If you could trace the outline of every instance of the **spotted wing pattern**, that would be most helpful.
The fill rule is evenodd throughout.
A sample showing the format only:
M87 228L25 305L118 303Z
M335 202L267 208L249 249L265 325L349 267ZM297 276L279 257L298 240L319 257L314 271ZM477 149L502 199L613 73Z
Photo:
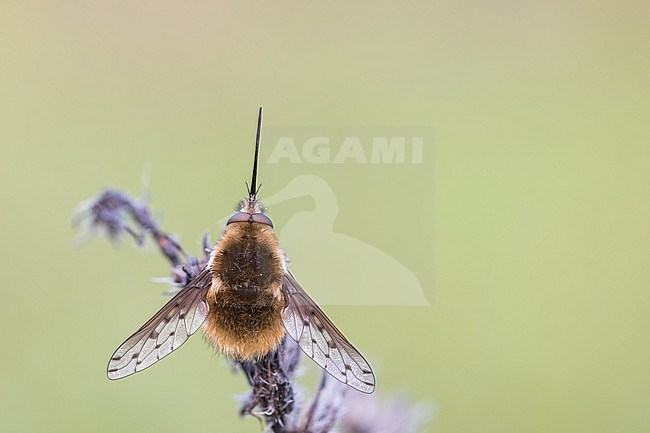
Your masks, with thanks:
M205 268L201 273L178 293L147 322L118 348L109 361L107 371L109 379L113 380L122 378L140 371L152 365L178 348L195 332L200 328L208 314L209 308L205 299L206 293L211 284L211 273L209 268Z
M375 386L375 377L368 363L327 317L324 313L299 285L288 271L283 277L283 293L285 301L285 306L282 312L282 320L287 332L299 345L303 351L327 372L335 378L353 388L365 393L373 393Z

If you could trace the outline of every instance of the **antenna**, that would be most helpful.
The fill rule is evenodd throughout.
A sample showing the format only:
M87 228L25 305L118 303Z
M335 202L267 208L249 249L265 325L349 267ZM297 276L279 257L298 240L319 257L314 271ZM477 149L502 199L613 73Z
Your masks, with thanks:
M249 191L249 196L254 197L259 189L256 184L257 180L257 174L258 160L260 137L261 129L262 111L262 107L259 108L257 127L256 139L254 160L251 184Z

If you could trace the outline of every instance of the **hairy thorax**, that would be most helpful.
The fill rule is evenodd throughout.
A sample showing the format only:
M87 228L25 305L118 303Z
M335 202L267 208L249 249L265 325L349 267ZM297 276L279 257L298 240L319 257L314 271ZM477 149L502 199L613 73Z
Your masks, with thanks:
M262 224L242 222L227 226L212 254L211 264L213 275L212 285L207 295L209 314L204 324L204 332L208 340L223 353L236 360L252 360L263 356L278 347L285 333L281 318L281 311L284 305L281 289L281 282L284 269L284 256L272 228Z

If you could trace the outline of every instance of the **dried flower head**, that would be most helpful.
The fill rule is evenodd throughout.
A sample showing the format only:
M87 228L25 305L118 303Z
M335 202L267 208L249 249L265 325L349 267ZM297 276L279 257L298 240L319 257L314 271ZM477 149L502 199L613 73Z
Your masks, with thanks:
M142 246L148 234L158 246L162 254L175 266L181 264L187 257L179 244L168 234L159 229L158 225L151 216L149 209L146 205L124 193L111 189L105 189L96 196L81 203L72 219L73 227L79 228L84 221L89 222L90 238L98 232L105 232L109 239L114 242L118 241L123 233L132 236L138 246Z

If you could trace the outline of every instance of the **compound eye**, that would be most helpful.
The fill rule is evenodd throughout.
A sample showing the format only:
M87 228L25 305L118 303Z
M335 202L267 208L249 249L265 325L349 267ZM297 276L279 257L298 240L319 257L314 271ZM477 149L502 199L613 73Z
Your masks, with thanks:
M227 222L227 225L238 222L250 222L251 220L251 214L249 214L245 212L237 212L230 217Z
M227 222L227 226L232 223L244 222L264 224L269 226L273 228L273 224L269 217L263 214L259 213L251 214L244 212L237 212L230 217Z
M253 221L258 223L267 225L273 228L273 224L270 218L267 216L263 214L259 213L254 213L256 214L252 214L252 217Z

